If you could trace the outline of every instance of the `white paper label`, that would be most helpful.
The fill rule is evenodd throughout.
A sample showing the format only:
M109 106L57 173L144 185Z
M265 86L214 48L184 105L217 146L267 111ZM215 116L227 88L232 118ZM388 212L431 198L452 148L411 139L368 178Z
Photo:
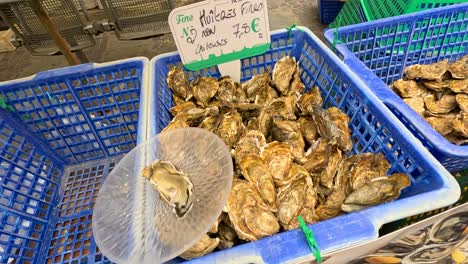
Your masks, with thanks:
M266 0L208 0L174 9L169 16L169 24L184 66L190 70L196 70L227 62L261 54L265 52L269 49L270 44L268 12Z

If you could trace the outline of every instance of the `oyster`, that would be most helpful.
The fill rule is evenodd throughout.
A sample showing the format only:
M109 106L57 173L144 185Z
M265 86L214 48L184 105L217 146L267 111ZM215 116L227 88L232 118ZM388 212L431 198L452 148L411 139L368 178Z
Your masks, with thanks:
M235 92L234 103L249 103L249 101L243 88L241 84L237 82L235 82Z
M329 140L330 144L335 144L339 146L342 150L347 151L351 150L352 144L350 136L350 131L348 127L349 118L337 108L331 108L331 110L326 110L317 105L313 105L313 118L317 126L319 134L323 137Z
M426 95L427 91L423 86L419 85L416 81L412 80L404 81L406 80L399 79L393 83L393 88L401 97L406 98L416 97Z
M236 86L234 81L229 76L225 76L218 79L218 86L217 92L215 96L220 102L228 103L232 103L235 101L236 93Z
M320 91L318 87L315 87L315 88L301 95L301 96L298 101L298 107L302 114L303 115L311 115L313 112L313 106L316 105L320 106L323 104L323 100L320 94Z
M270 72L267 70L261 74L254 76L248 81L243 84L242 87L248 100L252 103L254 101L256 96L261 93L268 88L268 84L270 80Z
M468 139L464 139L459 137L458 135L454 134L450 134L444 137L450 142L457 145L463 145L468 143Z
M201 239L196 242L193 246L181 254L180 257L186 260L188 260L202 256L212 252L217 247L218 247L219 242L219 238L212 238L205 234Z
M409 177L405 174L401 173L397 173L388 177L374 178L371 182L367 183L358 189L353 191L346 199L341 208L344 212L351 212L356 211L375 205L391 201L399 197L401 190L410 185Z
M189 110L198 107L191 101L186 101L171 108L170 111L173 116L176 116L181 113L185 113Z
M172 207L176 216L181 220L189 211L193 205L193 185L188 176L179 170L170 162L160 160L156 160L153 164L144 168L142 172L142 176L148 179L158 192L163 200Z
M320 220L324 220L338 216L343 213L341 209L341 207L346 198L343 192L339 189L336 189L332 191L332 192L327 198L325 202L319 205L316 210L316 214Z
M453 127L452 122L455 120L456 116L455 114L446 114L448 115L444 115L435 117L425 117L425 120L437 131L442 135L444 136L449 134L453 132Z
M328 146L327 151L328 160L325 168L322 172L320 176L320 183L324 186L328 188L331 188L333 184L334 179L342 159L342 153L340 149L339 150L337 146Z
M453 130L458 134L466 138L468 138L468 112L461 111L452 122L453 126Z
M234 110L231 110L223 115L222 120L218 128L218 136L231 148L235 147L236 143L238 142L239 138L244 131L244 126L242 122L242 118L238 112Z
M458 106L455 98L455 95L451 94L443 94L439 100L436 100L436 96L432 94L429 94L431 95L427 95L424 99L424 102L427 109L428 110L433 113L438 114L444 114L448 113Z
M334 187L341 190L345 196L350 195L348 194L352 191L351 189L351 185L350 181L351 177L349 176L351 168L353 167L355 159L352 156L342 160L341 161L338 167L336 175L334 181Z
M247 123L246 129L247 131L254 130L259 130L260 132L259 122L258 124L258 120L257 118L254 118L250 119Z
M218 115L219 111L218 107L214 106L215 107L204 108L206 109L198 108L193 108L186 110L183 114L186 116L187 122L190 126L195 127L199 125L205 117L214 116Z
M251 155L244 156L241 160L237 160L241 169L243 175L251 184L257 191L270 210L275 213L277 209L276 202L276 191L272 176L263 160L256 154L249 154Z
M206 117L200 124L199 127L207 130L213 133L217 134L218 128L220 124L222 119L222 115L218 114L219 115L214 115Z
M275 183L279 183L283 181L292 166L293 158L289 145L275 141L273 141L266 145L263 150L261 154L262 159L263 159L268 167L271 174Z
M262 109L259 115L258 120L259 127L261 132L267 136L272 122L274 118L281 118L287 120L296 120L295 111L295 100L293 96L283 97L276 99L272 100L267 106Z
M240 139L235 149L235 158L238 162L242 160L246 156L250 154L253 154L260 155L261 150L266 144L266 140L264 136L260 131L256 130L250 130Z
M283 142L295 139L299 136L301 135L300 132L300 124L295 121L276 119L277 120L273 120L270 132L274 140L280 141Z
M443 75L447 72L448 68L448 60L446 59L440 62L428 65L418 65L420 64L412 65L410 66L405 69L405 73L408 79L417 79L417 78L429 80L436 80L441 79Z
M420 97L414 97L412 98L404 98L403 101L409 105L415 112L421 116L423 116L425 112L425 109L424 98Z
M276 63L273 70L272 77L277 89L281 94L285 96L289 94L290 89L290 85L297 67L295 58L288 56L284 56Z
M185 128L189 127L189 124L187 122L187 117L185 114L181 114L176 116L171 120L171 122L161 131L164 132L174 129L181 128Z
M348 174L350 181L350 185L352 190L356 190L368 183L374 179L379 177L386 176L388 171L390 167L390 164L382 153L375 154L371 153L363 153L354 155L348 158L348 160L351 164Z
M184 100L190 100L192 96L192 92L189 85L187 77L184 71L181 69L177 67L173 67L169 72L167 75L166 80L167 84L174 94L178 96Z
M219 239L219 243L218 248L222 250L225 249L233 247L237 241L237 235L234 229L230 227L230 226L223 223L221 223L218 229Z
M349 117L338 108L334 107L332 107L327 109L328 112L332 121L335 123L338 128L339 137L338 140L338 144L343 151L350 151L352 147L351 134L351 132L349 128L349 121L350 121Z
M276 90L268 84L267 87L261 90L260 90L259 94L255 96L254 104L263 105L267 103L276 98L278 98L278 94Z
M239 238L245 240L254 241L266 236L272 235L278 232L280 227L275 216L269 211L266 205L252 186L247 181L239 180L234 180L233 183L230 195L227 202L227 208L230 220Z
M260 112L261 106L261 105L254 103L237 103L239 104L234 104L235 107L242 117L243 120L249 120L257 117L259 112Z
M292 182L279 190L278 197L278 212L277 216L280 224L287 230L293 229L299 227L299 224L297 220L297 216L300 215L306 218L306 222L310 223L314 222L315 211L314 209L317 200L315 192L313 188L313 184L309 175L303 167L295 164L292 170L297 170L298 173Z
M468 78L468 55L466 55L462 57L462 58L455 62L449 65L448 71L452 74L450 75L455 79L464 79Z
M306 88L302 81L300 77L301 71L299 67L299 65L297 65L297 68L295 73L294 74L293 79L291 83L290 91L289 91L288 95L298 94L302 94Z
M318 136L317 126L311 117L306 117L302 116L304 117L300 117L299 121L302 137L310 144L312 144L317 140Z
M447 90L450 86L450 81L445 79L441 79L443 80L434 80L430 81L428 80L424 80L421 82L425 85L424 86L434 91L438 92Z
M210 77L202 77L198 76L192 83L192 88L194 97L201 106L206 107L211 98L214 97L218 90L219 86L218 80L214 78Z
M456 97L456 101L458 105L461 110L461 111L468 112L468 94L457 94Z
M219 224L220 224L224 217L224 213L221 213L218 217L218 219L213 224L208 231L209 234L214 234L218 233Z
M180 97L173 93L172 97L174 105L178 105L183 103L186 102L183 98Z
M303 177L309 177L310 179L310 175L308 171L302 166L298 164L294 163L293 163L290 170L289 171L282 181L278 181L277 184L278 187L282 187L286 186L290 184L294 181Z
M320 138L313 143L305 155L305 160L301 164L311 173L320 171L326 166L328 158L327 153L328 153L329 143L325 138Z
M468 93L468 77L467 79L459 80L451 80L449 86L449 87L453 92L458 93Z

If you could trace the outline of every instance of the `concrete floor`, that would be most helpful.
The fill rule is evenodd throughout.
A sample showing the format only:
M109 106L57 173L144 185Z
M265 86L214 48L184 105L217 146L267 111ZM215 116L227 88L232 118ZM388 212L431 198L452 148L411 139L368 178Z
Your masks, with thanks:
M85 54L91 62L104 62L139 56L143 56L151 58L159 54L177 50L171 34L167 34L162 36L143 40L119 41L113 32L107 32L96 37L95 36L96 44L84 50ZM323 30L325 26L320 24L318 11L317 0L299 1L301 0L269 0L268 5L270 24L270 30L281 29L289 26L293 23L307 27L313 31L318 36L323 39ZM66 61L63 56L32 56L23 46L14 52L0 53L0 81L15 79L32 75L41 71L68 66Z

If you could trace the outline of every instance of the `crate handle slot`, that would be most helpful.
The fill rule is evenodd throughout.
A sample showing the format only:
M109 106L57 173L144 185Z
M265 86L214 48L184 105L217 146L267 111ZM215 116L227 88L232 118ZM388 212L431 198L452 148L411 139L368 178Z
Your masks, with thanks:
M89 71L95 67L95 63L85 63L87 64L83 64L72 66L66 67L52 70L44 71L39 73L34 76L34 79L44 79L52 77L56 77L65 75L70 74L76 74L76 73Z

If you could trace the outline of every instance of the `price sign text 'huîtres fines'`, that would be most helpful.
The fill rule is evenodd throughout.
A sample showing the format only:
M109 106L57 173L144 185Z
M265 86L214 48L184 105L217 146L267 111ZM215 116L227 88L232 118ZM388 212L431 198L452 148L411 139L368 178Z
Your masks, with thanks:
M266 0L209 0L174 9L169 16L169 24L183 63L190 70L196 70L227 62L261 54L265 52L269 49L270 42L268 16Z

